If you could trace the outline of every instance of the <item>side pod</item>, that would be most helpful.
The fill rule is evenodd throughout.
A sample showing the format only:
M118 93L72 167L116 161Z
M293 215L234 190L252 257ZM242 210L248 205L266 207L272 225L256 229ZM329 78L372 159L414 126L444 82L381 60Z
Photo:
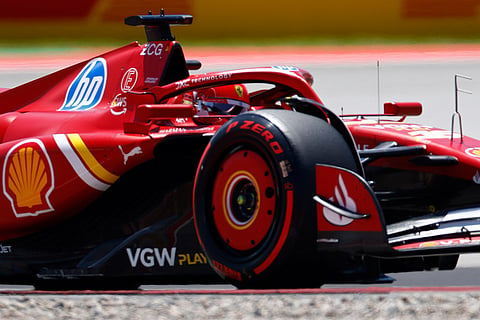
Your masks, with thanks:
M317 250L322 251L339 251L361 253L378 253L392 250L388 244L384 219L382 211L373 191L364 178L354 172L335 166L316 164L316 194L312 199L317 202Z

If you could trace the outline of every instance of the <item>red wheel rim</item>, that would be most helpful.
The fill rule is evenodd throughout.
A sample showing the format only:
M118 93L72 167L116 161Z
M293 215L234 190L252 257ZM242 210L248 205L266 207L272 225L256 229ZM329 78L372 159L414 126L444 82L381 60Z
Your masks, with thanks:
M249 150L241 150L235 152L225 159L218 170L213 187L212 208L215 225L220 235L227 245L234 249L242 251L249 250L260 244L267 235L274 220L276 199L274 178L270 168L264 159L258 154Z

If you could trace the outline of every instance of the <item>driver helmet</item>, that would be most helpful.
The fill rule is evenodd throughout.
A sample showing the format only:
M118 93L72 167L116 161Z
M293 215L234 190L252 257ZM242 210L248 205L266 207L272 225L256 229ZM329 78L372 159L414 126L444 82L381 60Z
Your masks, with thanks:
M249 97L246 87L242 84L237 84L233 85L227 85L194 91L184 95L184 103L191 103L196 106L199 114L237 115L246 111L250 108Z

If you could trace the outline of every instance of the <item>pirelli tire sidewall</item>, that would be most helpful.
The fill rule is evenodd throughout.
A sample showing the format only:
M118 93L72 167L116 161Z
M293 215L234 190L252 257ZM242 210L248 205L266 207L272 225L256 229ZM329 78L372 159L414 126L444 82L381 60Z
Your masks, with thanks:
M316 249L316 206L312 198L315 193L315 163L325 163L343 166L354 170L356 165L351 156L351 152L340 134L323 120L304 114L283 110L266 110L242 114L225 124L212 139L201 160L196 175L194 195L194 217L199 239L211 265L221 277L239 287L295 287L318 286L321 276L318 272ZM255 219L250 223L233 227L227 213L236 210L225 210L228 196L235 187L228 188L237 175L253 181L260 191L250 193L261 198ZM273 185L274 193L269 191L263 186ZM243 202L232 199L233 206ZM268 206L274 208L270 214Z

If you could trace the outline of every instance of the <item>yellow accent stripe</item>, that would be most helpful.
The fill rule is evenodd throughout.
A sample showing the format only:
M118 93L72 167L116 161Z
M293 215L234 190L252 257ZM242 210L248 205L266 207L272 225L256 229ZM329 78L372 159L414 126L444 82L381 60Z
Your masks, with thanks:
M228 201L229 197L228 192L231 185L232 180L245 176L248 177L255 187L255 190L260 190L257 180L254 177L250 172L243 170L239 170L230 176L224 188L223 197L223 210L226 220L232 228L239 230L244 230L251 226L256 219L257 218L260 205L258 205L251 219L247 224L239 226L233 222L230 216L230 211L227 207L230 201ZM258 192L258 203L261 204L261 196Z
M119 177L105 169L96 159L87 147L81 138L79 134L67 134L68 138L73 146L89 169L99 178L106 182L111 184L115 182Z

